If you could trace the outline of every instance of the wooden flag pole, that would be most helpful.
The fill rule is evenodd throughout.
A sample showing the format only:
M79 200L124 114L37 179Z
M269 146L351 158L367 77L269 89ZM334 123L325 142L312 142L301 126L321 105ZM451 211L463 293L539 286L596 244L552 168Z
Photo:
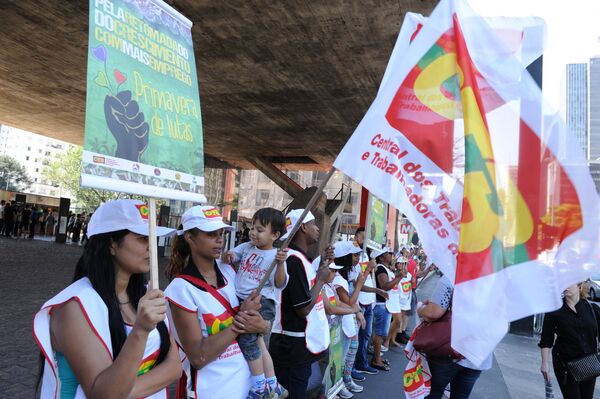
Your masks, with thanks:
M313 195L297 222L294 225L290 233L286 239L281 246L280 249L284 249L288 247L297 231L298 231L305 217L315 204L318 199L323 191L327 183L335 172L335 168L333 166L319 186L317 190ZM255 292L256 294L260 293L274 269L277 263L275 259L274 259L261 280Z
M371 227L370 229L371 209L371 195L370 191L367 197L367 209L365 225L365 236L363 242L363 253L368 263L370 260L367 251L367 244L370 233ZM374 269L371 273L372 281L375 288L376 286L375 278Z
M149 198L149 234L148 238L149 246L150 268L150 281L152 289L159 289L158 263L157 242L157 236L156 229L157 225L156 216L156 202L155 198Z
M333 246L335 239L335 237L341 225L341 222L345 207L349 197L350 191L350 186L348 183L348 188L346 192L343 197L341 205L342 207L342 211L336 221L332 230L331 235L330 242Z

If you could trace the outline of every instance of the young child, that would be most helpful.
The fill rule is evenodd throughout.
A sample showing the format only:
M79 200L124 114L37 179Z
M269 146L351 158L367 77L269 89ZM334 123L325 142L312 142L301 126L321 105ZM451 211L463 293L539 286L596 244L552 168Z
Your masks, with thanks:
M279 291L285 288L288 279L285 263L288 250L278 251L273 247L273 243L285 233L285 217L282 212L273 208L262 208L254 214L249 235L250 241L242 244L227 253L224 260L236 266L237 271L235 283L236 293L241 302L246 299L255 291L273 260L277 259L277 265L261 292L261 315L265 320L272 321L275 316L275 301L279 295ZM256 334L243 334L238 337L238 343L245 358L248 362L252 376L252 384L247 399L278 398L284 398L288 396L288 392L277 382L272 361L263 336Z

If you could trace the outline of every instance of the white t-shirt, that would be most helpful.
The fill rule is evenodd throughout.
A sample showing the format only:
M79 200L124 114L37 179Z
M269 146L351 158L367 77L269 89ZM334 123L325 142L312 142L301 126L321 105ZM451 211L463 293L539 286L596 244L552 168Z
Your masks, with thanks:
M235 282L236 295L245 300L256 288L265 275L267 270L275 258L277 253L277 249L262 250L248 242L239 245L232 250L234 254L235 258L232 263L236 266L237 270ZM289 277L286 270L286 279L284 285L279 289L275 287L275 281L276 267L269 277L261 293L265 298L277 300L279 296L276 292L283 289L287 284Z
M351 314L347 315L342 315L342 328L345 335L350 338L354 337L357 333L355 320L356 318L355 314ZM338 287L342 287L350 297L349 286L347 281L338 273L335 277L332 283L333 287L337 290Z

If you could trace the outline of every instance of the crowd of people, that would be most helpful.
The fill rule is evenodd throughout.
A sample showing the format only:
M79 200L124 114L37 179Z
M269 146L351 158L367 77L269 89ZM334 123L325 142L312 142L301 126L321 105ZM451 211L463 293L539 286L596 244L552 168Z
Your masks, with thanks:
M327 355L330 342L329 324L339 317L342 326L343 366L343 387L339 393L340 398L349 398L365 389L359 384L367 375L390 371L390 366L384 355L389 346L401 346L408 340L407 317L416 310L413 298L417 277L423 273L417 262L426 260L418 248L405 248L397 255L387 248L372 251L368 257L363 251L365 229L358 229L353 241L338 241L314 259L309 254L309 247L319 241L319 229L311 212L307 213L287 250L276 249L275 243L286 238L304 210L294 210L286 215L272 208L261 209L254 215L248 241L227 252L223 252L224 232L232 230L222 219L217 209L210 206L195 206L186 211L173 241L172 252L166 271L170 283L164 292L155 287L144 287L144 276L148 271L147 214L139 210L144 204L135 200L118 200L103 204L91 217L87 225L88 240L76 268L72 284L45 304L35 317L34 332L42 354L39 387L42 397L145 397L166 397L167 386L177 380L179 398L209 397L221 398L306 398L313 365ZM170 229L159 227L158 236L175 233ZM266 284L259 293L256 288L266 275ZM271 262L275 266L267 277Z
M2 200L0 203L0 235L4 237L23 238L33 239L35 235L50 236L54 235L58 215L56 210L28 204L19 204L14 201L8 201Z
M58 224L59 217L58 210L51 207L45 207L28 204L21 204L14 201L8 201L2 200L0 203L0 236L4 237L32 239L36 236L53 237L57 234L59 223ZM84 244L87 238L86 234L91 215L84 213L78 213L70 212L67 216L66 232L67 238L70 242Z

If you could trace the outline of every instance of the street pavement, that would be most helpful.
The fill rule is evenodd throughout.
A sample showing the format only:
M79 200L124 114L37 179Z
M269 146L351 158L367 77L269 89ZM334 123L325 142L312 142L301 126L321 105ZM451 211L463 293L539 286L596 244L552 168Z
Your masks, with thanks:
M44 240L17 240L0 238L0 290L5 304L0 309L0 394L0 398L33 398L38 367L38 350L33 338L31 330L33 316L43 303L71 282L75 265L83 247L76 244L66 245ZM471 399L502 399L506 398L523 399L545 399L543 380L539 371L540 356L536 338L523 337L509 334L498 346L494 354L493 368L483 373L475 386ZM391 371L368 377L364 383L365 391L354 396L358 399L373 399L404 398L402 387L402 374L406 364L406 358L400 349L392 348L384 355L391 362ZM423 281L418 290L419 301L429 298L438 280L438 276L430 276ZM554 379L555 399L562 398ZM162 271L167 259L162 257L158 262ZM161 288L167 286L161 270ZM595 397L600 398L600 387L597 383Z

